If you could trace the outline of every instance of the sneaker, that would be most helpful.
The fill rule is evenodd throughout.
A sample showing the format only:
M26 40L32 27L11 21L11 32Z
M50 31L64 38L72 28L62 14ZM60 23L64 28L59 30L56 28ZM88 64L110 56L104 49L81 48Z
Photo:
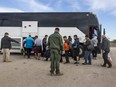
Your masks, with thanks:
M102 67L106 67L106 65L101 65Z
M75 62L74 64L79 64L79 62Z
M93 65L91 63L87 63L87 65Z
M82 63L83 65L87 65L87 63Z

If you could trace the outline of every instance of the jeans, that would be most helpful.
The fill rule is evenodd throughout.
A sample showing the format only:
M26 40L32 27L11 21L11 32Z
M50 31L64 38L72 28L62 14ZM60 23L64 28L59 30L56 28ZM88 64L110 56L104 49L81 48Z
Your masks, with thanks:
M84 58L85 60L86 65L88 63L91 64L91 51L89 51L85 50ZM87 62L87 61L88 61L89 62Z

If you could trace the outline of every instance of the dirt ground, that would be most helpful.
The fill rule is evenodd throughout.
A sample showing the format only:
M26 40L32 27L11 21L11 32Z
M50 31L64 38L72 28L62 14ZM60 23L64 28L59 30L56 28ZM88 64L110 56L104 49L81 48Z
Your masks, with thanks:
M113 67L109 69L110 68L104 68L99 65L101 65L103 61L101 55L98 55L98 56L97 60L92 60L92 65L84 65L80 64L77 66L73 64L74 62L72 59L70 64L65 64L61 63L61 72L65 73L64 74L63 76L50 76L49 69L50 71L49 65L50 67L50 62L43 61L41 60L37 60L32 57L31 59L27 59L25 58L21 55L16 55L12 54L11 56L12 62L8 63L6 63L2 62L2 54L0 54L0 87L116 87L116 57L115 59L116 53L116 48L111 48L111 56L113 60ZM81 59L80 63L81 63L85 60Z

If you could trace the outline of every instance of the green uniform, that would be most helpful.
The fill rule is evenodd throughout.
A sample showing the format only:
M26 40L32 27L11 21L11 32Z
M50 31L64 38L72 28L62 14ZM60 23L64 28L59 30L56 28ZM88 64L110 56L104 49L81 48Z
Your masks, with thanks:
M52 72L53 74L56 69L56 74L60 73L59 64L61 56L61 51L63 51L63 43L62 36L57 32L55 32L55 33L49 36L48 41L48 45L50 49L51 57L50 56L51 60L51 74Z

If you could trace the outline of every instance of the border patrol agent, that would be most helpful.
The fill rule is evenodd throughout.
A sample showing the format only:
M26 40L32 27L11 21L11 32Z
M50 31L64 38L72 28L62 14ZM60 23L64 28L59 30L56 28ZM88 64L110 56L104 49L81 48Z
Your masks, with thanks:
M56 75L59 76L63 75L64 74L60 73L60 66L59 62L60 64L61 53L63 50L63 42L62 37L59 33L60 29L59 31L59 28L55 28L55 32L51 35L49 36L48 41L48 48L49 46L51 57L50 55L51 61L51 71L50 69L51 75L54 75L55 70L56 71Z

